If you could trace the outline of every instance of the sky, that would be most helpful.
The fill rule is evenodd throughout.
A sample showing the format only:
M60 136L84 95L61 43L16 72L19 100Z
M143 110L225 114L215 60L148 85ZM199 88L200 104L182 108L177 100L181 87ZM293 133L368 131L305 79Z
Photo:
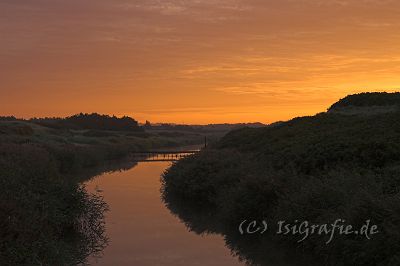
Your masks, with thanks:
M184 123L191 124L254 122L268 123L325 111L331 104L349 94L367 91L399 91L400 85L400 1L392 0L91 0L0 0L0 115L14 115L20 117L66 116L81 112L95 112L119 116L128 115L140 121Z

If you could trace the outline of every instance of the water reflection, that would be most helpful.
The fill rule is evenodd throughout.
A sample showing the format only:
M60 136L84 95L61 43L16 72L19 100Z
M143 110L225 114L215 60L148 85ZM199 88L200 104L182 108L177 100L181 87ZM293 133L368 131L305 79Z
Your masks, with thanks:
M270 240L270 236L264 237L254 235L246 236L240 235L238 228L230 228L226 226L220 221L216 220L217 215L211 210L200 208L194 204L179 199L168 193L163 192L162 197L166 207L184 223L189 231L199 235L218 234L223 236L226 247L230 249L233 256L237 257L240 261L248 265L273 266L289 266L312 265L310 260L301 256L298 251L288 250ZM165 191L164 187L162 190Z
M101 256L102 252L108 244L108 239L105 232L105 214L108 209L108 206L100 195L88 193L85 188L81 188L81 193L85 200L85 204L80 211L80 215L75 223L74 231L65 233L66 238L70 238L73 249L70 257L75 259L75 263L70 265L88 265L88 257L93 256Z
M105 226L110 242L109 246L100 246L101 256L90 256L89 261L90 265L178 265L245 265L279 266L312 265L308 262L303 261L297 256L293 262L294 256L266 238L257 237L253 235L249 237L243 237L233 228L228 228L215 219L216 215L212 211L201 209L187 202L179 200L169 193L168 197L163 191L160 197L160 176L171 164L166 162L136 162L128 160L122 163L112 165L87 174L87 176L98 175L86 183L89 191L103 191L104 197L111 209L107 214ZM93 227L102 227L103 225Z
M204 237L188 232L184 224L169 212L160 198L160 176L171 164L166 162L148 162L141 163L127 171L108 173L102 175L87 182L88 191L101 190L105 200L111 209L106 216L106 232L110 240L109 245L104 249L102 257L98 258L91 257L89 261L90 265L136 265L145 266L164 265L185 266L196 265L219 266L230 265L228 266L244 265L232 256L229 250L224 245L223 239L217 235L212 235Z
M87 189L84 183L79 188L83 204L79 210L79 215L74 226L69 232L65 232L63 240L69 243L64 250L72 264L70 265L91 265L89 258L99 258L103 256L103 252L109 243L109 239L106 233L106 227L105 214L109 211L109 207L99 190ZM126 171L136 166L137 162L127 158L124 160L110 161L96 167L85 169L78 174L73 177L82 182L89 180L108 173Z
M71 178L75 178L79 180L80 182L84 182L97 177L98 176L105 174L117 172L127 171L135 167L138 163L138 161L132 159L132 157L127 157L121 160L107 161L102 164L95 167L87 168L80 171L78 175L74 174Z

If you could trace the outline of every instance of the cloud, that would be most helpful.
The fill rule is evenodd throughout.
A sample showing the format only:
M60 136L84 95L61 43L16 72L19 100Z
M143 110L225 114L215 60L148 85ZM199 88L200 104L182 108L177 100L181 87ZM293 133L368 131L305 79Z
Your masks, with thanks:
M88 105L95 105L92 94L106 102L111 96L115 98L115 108L130 111L168 109L167 104L173 107L184 105L202 108L222 108L231 105L244 107L252 105L261 110L265 101L273 107L274 101L296 103L302 103L309 99L317 105L351 92L363 89L396 88L400 86L400 68L399 1L367 0L197 0L68 0L23 0L19 1L3 0L0 4L0 69L1 91L21 101L20 105L33 106L46 95L48 102L56 101L54 90L67 96L65 106L75 107L76 94ZM15 95L30 95L22 100ZM201 113L194 109L183 113ZM2 97L0 105L6 104Z

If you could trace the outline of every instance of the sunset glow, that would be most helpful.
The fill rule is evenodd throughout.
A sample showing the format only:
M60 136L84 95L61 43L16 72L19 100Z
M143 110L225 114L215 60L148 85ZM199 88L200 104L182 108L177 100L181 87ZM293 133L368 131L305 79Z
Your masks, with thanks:
M86 0L21 0L2 0L0 4L0 115L14 115L19 117L46 116L66 116L81 112L91 112L131 116L140 121L187 123L258 122L267 123L325 111L332 103L349 94L366 91L397 91L400 86L400 1L388 0L173 0Z

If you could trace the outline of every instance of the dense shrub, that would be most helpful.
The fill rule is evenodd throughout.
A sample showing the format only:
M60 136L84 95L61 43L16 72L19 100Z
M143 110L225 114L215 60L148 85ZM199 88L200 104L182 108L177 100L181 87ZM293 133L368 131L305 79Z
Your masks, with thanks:
M377 92L373 93L362 93L348 96L342 99L331 106L328 110L332 110L343 107L348 107L350 106L355 107L378 106L387 106L396 105L396 106L400 105L400 93L380 93Z
M163 181L164 184L171 184L163 187L167 188L164 192L176 195L187 200L195 201L199 200L203 204L212 206L216 201L217 193L222 189L228 188L237 184L246 170L239 167L246 164L241 164L240 158L240 154L230 151L211 151L204 156L206 154L200 154L198 156L183 159L183 163L187 166L183 169L178 166L180 165L174 165L166 171ZM192 178L187 178L189 176Z
M263 238L273 239L286 246L305 251L322 260L324 265L398 265L400 257L400 193L400 112L366 116L352 116L329 113L319 114L313 117L298 118L266 128L246 128L232 131L213 146L190 158L180 161L164 174L163 181L164 198L167 203L172 200L184 204L193 201L194 206L212 206L208 209L215 223L222 224L229 228L237 228L238 224L245 219L267 219L273 224L280 220L293 221L297 220L320 224L332 223L337 219L345 219L349 224L360 226L367 220L378 226L380 233L367 240L361 236L338 236L328 245L324 244L328 239L315 235L298 244L299 236L281 237L269 235ZM227 229L219 229L230 239L231 235ZM251 261L252 254L243 256ZM258 240L257 245L263 245L264 240ZM185 221L188 225L196 221Z
M104 233L103 216L106 206L100 197L88 194L77 182L63 178L59 173L57 162L46 149L37 145L27 144L0 144L0 261L2 265L75 265L79 263L84 263L86 256L91 253L97 251L106 244Z

